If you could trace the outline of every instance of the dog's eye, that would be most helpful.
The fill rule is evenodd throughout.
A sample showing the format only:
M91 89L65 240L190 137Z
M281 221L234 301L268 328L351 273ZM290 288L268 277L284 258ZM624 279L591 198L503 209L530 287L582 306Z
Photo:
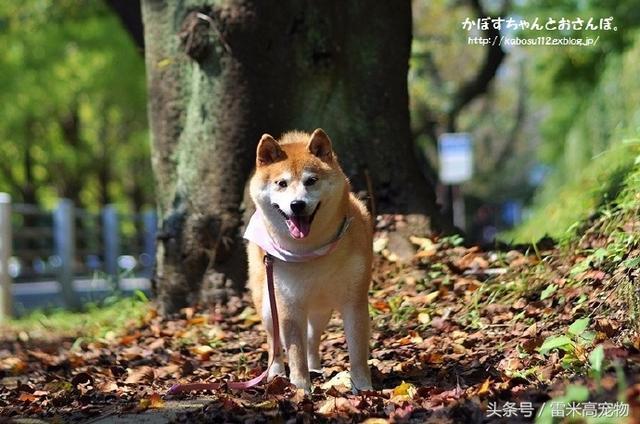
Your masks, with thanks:
M287 182L284 180L279 180L277 181L276 182L276 183L279 187L284 188L288 187L287 186Z
M318 178L316 177L308 177L304 182L304 186L313 186L318 180Z

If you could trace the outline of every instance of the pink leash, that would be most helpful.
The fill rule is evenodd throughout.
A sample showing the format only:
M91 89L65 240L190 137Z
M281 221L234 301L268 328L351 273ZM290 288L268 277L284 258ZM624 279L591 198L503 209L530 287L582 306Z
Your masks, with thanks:
M273 354L267 368L258 376L250 380L237 382L235 381L208 383L199 383L177 384L171 387L167 393L169 395L200 390L218 390L224 385L235 390L243 390L251 388L261 383L266 377L276 355L281 349L280 343L279 324L278 314L276 304L273 273L273 257L269 254L265 254L264 259L265 268L267 279L267 287L271 314L272 318L274 349Z

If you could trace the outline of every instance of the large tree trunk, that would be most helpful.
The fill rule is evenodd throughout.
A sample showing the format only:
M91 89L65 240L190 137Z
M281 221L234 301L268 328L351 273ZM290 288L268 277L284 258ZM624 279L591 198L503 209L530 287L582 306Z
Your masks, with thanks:
M418 213L436 217L433 189L420 174L412 150L408 108L407 75L411 36L410 1L303 1L297 0L195 1L143 0L143 12L154 169L161 220L155 288L166 312L201 299L202 288L242 287L245 278L244 253L241 239L243 190L254 162L255 147L262 132L277 134L290 129L312 130L322 126L331 137L345 170L358 190L372 186L377 212Z

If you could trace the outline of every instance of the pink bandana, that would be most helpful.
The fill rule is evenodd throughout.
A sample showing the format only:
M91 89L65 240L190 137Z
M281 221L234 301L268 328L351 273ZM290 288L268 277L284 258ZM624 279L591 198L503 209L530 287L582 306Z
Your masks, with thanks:
M345 218L337 234L332 241L310 252L300 253L294 252L283 248L272 238L267 229L262 216L257 210L252 216L248 224L244 234L244 238L256 244L272 256L285 262L302 262L309 261L328 254L336 247L340 239L346 232L351 222L352 218Z

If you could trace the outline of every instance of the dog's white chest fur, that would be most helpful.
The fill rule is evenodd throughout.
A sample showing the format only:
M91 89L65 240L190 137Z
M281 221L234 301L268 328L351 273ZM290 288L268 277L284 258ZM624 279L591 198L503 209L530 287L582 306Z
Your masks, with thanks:
M287 304L293 304L306 310L327 309L342 310L345 304L352 300L351 295L352 284L363 275L366 260L360 255L349 256L346 260L333 252L333 254L307 262L297 263L287 263L280 261L274 261L274 277L277 295Z

